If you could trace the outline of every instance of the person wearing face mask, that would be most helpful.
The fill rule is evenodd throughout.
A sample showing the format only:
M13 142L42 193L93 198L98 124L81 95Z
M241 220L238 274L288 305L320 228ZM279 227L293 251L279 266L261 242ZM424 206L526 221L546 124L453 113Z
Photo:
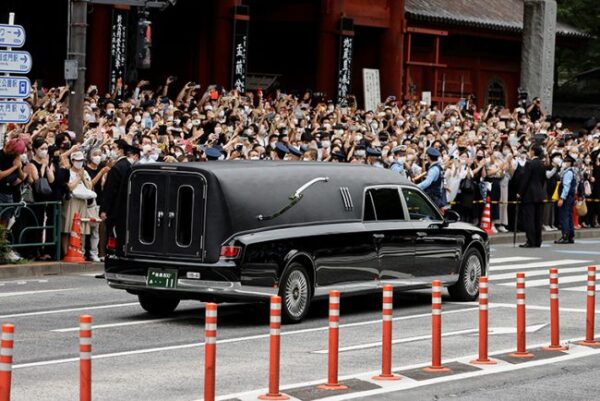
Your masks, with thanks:
M547 177L546 193L547 199L552 199L557 188L560 177L560 173L562 164L561 152L554 152L550 157L550 164L546 168L546 179ZM544 205L543 226L543 231L555 231L559 230L555 226L556 207L554 202L548 202Z
M427 172L425 180L418 184L419 188L426 192L436 205L441 208L446 206L447 203L444 186L444 171L439 159L441 155L439 151L435 148L431 147L427 149L427 155L431 163Z
M103 201L103 183L107 174L110 170L110 167L102 162L102 150L99 148L94 148L89 151L85 170L91 178L92 188L98 197L92 202L88 201L88 216L99 219L99 206ZM90 227L90 237L88 246L85 247L90 260L94 262L101 261L99 254L100 233L104 227L94 223Z
M555 241L556 244L570 244L574 243L574 236L573 207L575 202L575 198L577 185L577 174L573 166L576 161L570 156L566 156L563 161L563 170L560 176L561 180L558 191L559 191L559 199L557 203L559 210L559 217L562 234L561 238Z
M407 178L407 175L405 167L406 155L406 146L400 145L392 148L391 152L393 156L393 160L390 167L390 170L396 172L402 176L402 177Z
M116 154L117 158L114 164L106 176L103 192L103 200L100 206L100 216L102 220L106 222L107 236L110 238L124 234L124 224L119 224L119 222L123 223L123 219L120 219L125 208L126 203L124 187L125 187L125 179L128 175L137 156L139 156L139 149L130 145L124 140L115 141L117 145Z
M79 214L79 218L88 218L88 200L95 199L96 195L93 191L91 179L89 175L84 168L84 163L85 157L81 151L75 151L70 155L71 167L69 171L69 178L67 186L70 193L70 198L63 202L62 209L62 246L63 254L66 254L70 232L72 228L73 221L75 213ZM90 231L90 224L81 224L82 243L85 243L85 236L89 235Z
M542 229L543 207L546 196L544 189L546 178L546 170L541 159L543 155L543 149L537 145L532 145L529 150L530 159L525 165L520 184L520 188L518 196L522 204L522 208L523 212L522 217L523 225L526 231L527 241L525 244L521 244L520 247L524 248L541 247L542 241Z

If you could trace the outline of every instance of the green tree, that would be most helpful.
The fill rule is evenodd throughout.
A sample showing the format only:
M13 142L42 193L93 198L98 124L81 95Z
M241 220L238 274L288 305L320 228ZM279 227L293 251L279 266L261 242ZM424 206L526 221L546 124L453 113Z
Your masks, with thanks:
M563 22L567 23L592 36L582 48L560 48L557 54L557 60L559 71L559 81L567 80L577 74L590 69L600 67L600 40L596 39L600 36L600 9L598 0L558 0L558 19Z

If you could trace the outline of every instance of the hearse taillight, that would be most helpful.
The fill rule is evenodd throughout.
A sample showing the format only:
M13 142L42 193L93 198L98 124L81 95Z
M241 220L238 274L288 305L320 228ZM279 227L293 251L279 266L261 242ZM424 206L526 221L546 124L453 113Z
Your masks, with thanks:
M241 247L235 246L222 246L221 249L220 253L220 257L226 258L233 259L237 258L241 253Z

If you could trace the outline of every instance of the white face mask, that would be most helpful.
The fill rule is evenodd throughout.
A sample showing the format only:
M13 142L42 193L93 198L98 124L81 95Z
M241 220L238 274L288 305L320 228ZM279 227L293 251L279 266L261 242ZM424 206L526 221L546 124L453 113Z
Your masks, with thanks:
M519 159L518 162L518 163L522 168L526 163L526 159Z
M331 142L327 140L325 140L321 142L322 146L325 148L329 148L331 146Z
M101 163L102 159L100 155L95 156L91 157L92 164L93 163L97 165Z
M561 166L562 162L563 161L559 158L561 157L554 157L552 160L555 165L559 167Z
M354 138L355 142L360 142L362 139L362 135L356 135Z
M140 123L141 121L141 116L137 115L134 117L134 121L137 123Z
M84 162L82 161L73 161L73 167L77 169L81 169L83 166Z
M578 158L578 153L570 153L570 155L573 159L577 160Z
M135 159L131 157L128 157L127 159L130 164L134 164L135 163Z
M40 158L46 158L48 154L48 150L46 149L40 150L42 149L38 149L36 152L37 156Z
M556 128L558 129L562 128L562 124L563 123L559 122L557 123L556 124Z
M159 157L159 154L157 153L151 153L149 156L150 159L154 161L157 161Z
M117 159L118 157L118 155L116 151L115 150L111 150L109 153L108 157L112 159Z

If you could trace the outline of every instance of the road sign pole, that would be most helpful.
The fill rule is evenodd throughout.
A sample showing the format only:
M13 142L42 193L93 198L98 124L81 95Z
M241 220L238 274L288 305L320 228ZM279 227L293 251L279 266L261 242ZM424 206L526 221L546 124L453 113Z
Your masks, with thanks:
M68 121L69 129L75 133L77 142L83 142L83 108L85 89L86 55L87 12L87 6L88 0L70 0L69 4L71 16L69 47L67 57L78 61L78 79L70 86L69 107L69 117Z
M5 124L0 124L0 149L3 149L4 145L6 141L6 138L5 138L7 130L7 125ZM14 25L15 17L15 13L10 12L12 13L9 13L9 20L8 25ZM10 52L11 48L10 47L6 49L8 49ZM5 74L6 77L9 74Z

